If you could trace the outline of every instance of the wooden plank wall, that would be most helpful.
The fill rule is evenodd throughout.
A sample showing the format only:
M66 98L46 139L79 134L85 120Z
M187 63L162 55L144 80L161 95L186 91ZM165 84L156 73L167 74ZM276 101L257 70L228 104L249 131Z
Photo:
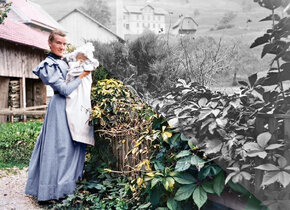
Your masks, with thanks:
M22 45L7 41L1 40L0 41L0 76L22 78L23 74L25 74L25 77L28 78L37 79L37 76L32 73L32 71L46 56L45 52L46 51L35 48L33 48L29 46Z
M28 107L33 106L37 106L41 105L46 104L46 86L42 82L41 80L27 79L26 82L26 106Z
M10 78L6 77L0 77L0 109L4 108L8 108L8 98L9 84ZM0 123L6 122L6 116L0 115Z

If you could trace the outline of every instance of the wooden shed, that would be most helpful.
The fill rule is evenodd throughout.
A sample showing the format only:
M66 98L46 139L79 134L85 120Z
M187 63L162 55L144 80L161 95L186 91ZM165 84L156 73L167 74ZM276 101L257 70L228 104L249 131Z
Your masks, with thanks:
M47 39L50 31L57 28L62 29L56 21L54 22L37 6L32 2L24 0L13 0L11 10L8 15L3 24L0 25L0 105L0 109L12 107L13 108L26 108L26 107L42 105L46 104L46 87L38 77L32 73L32 70L44 59L49 48ZM0 123L7 122L7 116L0 115Z

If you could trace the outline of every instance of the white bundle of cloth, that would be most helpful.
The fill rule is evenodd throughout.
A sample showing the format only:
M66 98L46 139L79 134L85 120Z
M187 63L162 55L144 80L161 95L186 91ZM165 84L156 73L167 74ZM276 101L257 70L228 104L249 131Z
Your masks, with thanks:
M81 84L70 95L66 97L66 112L68 123L72 138L75 141L80 142L91 145L95 145L94 134L93 126L89 125L89 120L91 112L91 95L92 75L90 74L83 78ZM75 49L73 52L68 54L64 56L68 62L69 66L69 70L66 77L66 81L70 81L77 77L84 71L94 71L99 65L99 61L93 58L94 46L89 42L84 45ZM78 61L76 57L80 54L84 55L87 59L82 62Z

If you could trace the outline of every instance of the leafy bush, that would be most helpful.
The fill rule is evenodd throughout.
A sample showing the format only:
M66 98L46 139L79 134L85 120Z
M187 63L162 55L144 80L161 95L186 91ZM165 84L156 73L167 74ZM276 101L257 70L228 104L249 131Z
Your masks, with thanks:
M110 78L113 76L118 79L125 82L127 78L129 78L133 73L134 75L135 71L130 64L128 60L128 48L125 44L115 41L117 42L112 42L108 44L101 43L99 42L93 41L94 46L96 50L95 49L94 55L99 61L102 66L110 73L110 76L102 79Z
M220 30L232 28L235 27L233 26L235 25L230 23L236 18L237 14L236 15L233 11L229 11L224 14L224 15L216 25L215 27L210 30Z
M11 162L16 163L23 163L28 164L34 147L35 142L38 136L42 126L42 122L20 122L16 123L10 123L0 124L0 162L7 163Z

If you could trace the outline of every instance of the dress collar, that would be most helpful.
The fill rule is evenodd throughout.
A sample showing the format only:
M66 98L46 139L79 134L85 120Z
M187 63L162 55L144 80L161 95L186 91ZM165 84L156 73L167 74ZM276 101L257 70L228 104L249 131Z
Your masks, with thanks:
M49 52L48 55L49 56L53 57L55 59L61 59L62 57L55 54L51 52Z

